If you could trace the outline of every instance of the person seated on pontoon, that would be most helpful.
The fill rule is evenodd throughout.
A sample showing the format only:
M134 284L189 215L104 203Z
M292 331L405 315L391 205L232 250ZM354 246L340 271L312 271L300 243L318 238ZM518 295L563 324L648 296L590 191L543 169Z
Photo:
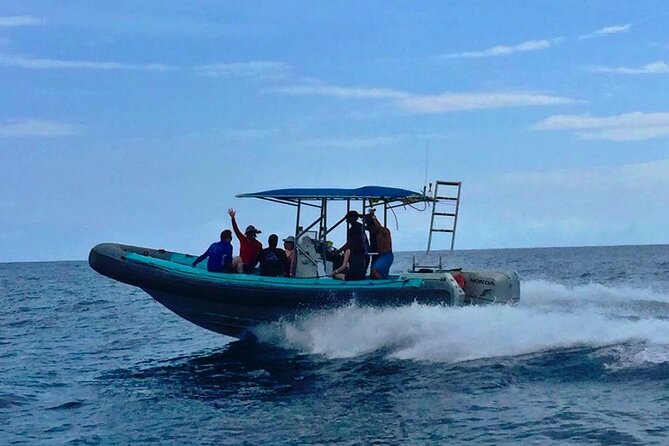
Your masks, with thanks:
M376 244L376 251L378 254L372 260L370 275L370 279L387 279L388 277L390 268L394 260L394 256L392 252L392 242L390 230L379 222L375 215L375 209L371 209L365 217L365 222L370 226L370 231L374 236Z
M366 273L366 257L369 244L362 224L357 221L359 217L359 212L352 210L346 214L346 222L350 225L347 234L347 243L339 250L344 252L344 259L341 266L333 271L331 275L334 278L349 281L364 280Z
M236 213L233 209L229 209L228 214L231 218L233 229L240 243L240 256L235 258L233 261L235 267L238 272L247 274L251 274L255 272L255 261L259 253L262 249L262 243L256 239L257 235L262 232L251 225L246 228L245 233L242 233L239 228L236 221Z
M272 276L276 277L285 275L286 270L289 270L289 266L288 259L284 250L277 247L278 241L278 236L275 234L271 234L268 239L269 247L264 249L259 252L257 259L261 276Z
M233 249L231 244L232 238L232 232L227 229L220 233L220 241L212 244L210 246L207 250L192 263L194 267L206 258L208 258L207 265L207 270L211 272L234 272L232 267Z
M284 250L289 264L288 268L284 274L288 277L294 277L295 273L295 263L296 259L295 254L295 237L291 236L286 237L288 238L283 239L284 245Z

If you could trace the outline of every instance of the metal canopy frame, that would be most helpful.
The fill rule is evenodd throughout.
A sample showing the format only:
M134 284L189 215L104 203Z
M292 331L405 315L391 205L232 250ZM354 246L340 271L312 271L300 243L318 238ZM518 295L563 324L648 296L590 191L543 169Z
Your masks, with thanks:
M322 196L308 195L290 197L280 196L286 194L272 194L272 192L284 192L282 191L268 191L267 193L243 194L236 195L240 198L256 198L280 204L296 207L295 237L296 241L295 246L301 253L306 254L299 247L297 242L299 238L318 225L318 235L317 239L321 244L322 250L321 254L323 265L326 261L327 239L328 234L345 222L345 216L340 219L332 226L328 228L327 213L328 201L346 201L347 212L351 210L351 202L362 201L362 215L367 214L367 209L383 205L383 225L387 227L388 211L398 207L423 202L434 202L433 198L426 195L413 192L404 196L354 196L334 195ZM302 205L319 209L319 216L306 227L301 226ZM316 261L307 256L312 262L316 263Z

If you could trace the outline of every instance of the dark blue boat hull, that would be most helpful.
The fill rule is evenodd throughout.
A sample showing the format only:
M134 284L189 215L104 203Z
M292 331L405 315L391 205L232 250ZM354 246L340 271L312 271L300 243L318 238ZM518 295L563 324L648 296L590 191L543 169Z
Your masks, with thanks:
M304 313L340 307L354 302L358 305L387 306L408 305L415 301L426 304L450 305L453 297L433 288L403 287L395 283L388 287L349 284L345 287L318 288L273 286L265 284L234 283L190 276L128 260L128 253L139 254L148 258L169 260L173 254L168 251L108 243L95 246L90 252L89 263L94 270L113 279L141 288L159 302L178 315L206 329L226 335L240 338L253 331L256 326L286 318L292 318ZM288 279L296 282L303 279Z

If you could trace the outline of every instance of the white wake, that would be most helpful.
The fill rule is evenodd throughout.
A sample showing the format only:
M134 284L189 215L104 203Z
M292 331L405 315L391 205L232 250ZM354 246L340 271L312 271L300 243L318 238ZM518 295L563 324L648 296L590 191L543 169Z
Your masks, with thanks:
M352 305L331 311L312 314L296 321L273 324L259 333L261 340L306 353L324 355L330 358L350 358L382 350L391 358L450 363L485 358L514 356L562 348L581 346L614 346L622 344L636 345L635 351L621 351L616 354L630 363L660 363L669 361L669 296L648 290L613 288L595 284L571 287L544 281L527 281L522 283L521 303L517 307L497 306L453 308L421 305L380 309Z

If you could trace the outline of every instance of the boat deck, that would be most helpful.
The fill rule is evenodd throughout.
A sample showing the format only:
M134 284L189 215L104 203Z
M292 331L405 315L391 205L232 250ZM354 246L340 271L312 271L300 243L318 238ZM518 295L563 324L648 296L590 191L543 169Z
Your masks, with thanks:
M176 253L170 253L169 260L162 259L133 252L128 252L124 257L129 261L154 267L187 277L240 285L273 286L316 289L322 288L337 289L360 288L361 286L367 288L403 288L420 287L422 279L408 279L400 280L398 276L393 276L386 280L365 280L348 282L327 277L317 278L295 278L262 276L255 274L244 274L209 272L204 264L193 267L192 262L195 257L186 254Z

